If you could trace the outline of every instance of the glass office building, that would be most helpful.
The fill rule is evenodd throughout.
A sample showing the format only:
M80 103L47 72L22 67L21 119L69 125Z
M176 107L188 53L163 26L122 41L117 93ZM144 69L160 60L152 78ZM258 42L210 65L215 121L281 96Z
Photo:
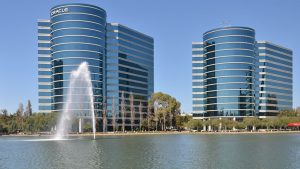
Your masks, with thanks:
M288 86L283 86L279 83L275 84L275 88L269 85L266 85L266 81L265 77L273 77L272 73L278 75L285 72L287 76L291 80L292 65L283 66L277 65L278 61L261 58L270 55L266 49L266 44L256 41L255 36L255 30L247 27L224 27L208 31L203 34L203 42L194 42L192 45L192 79L193 117L240 117L262 115L277 115L268 113L261 114L261 112L268 112L274 104L269 104L263 99L270 95L274 96L272 92L283 93L284 90L289 91L285 93L290 104L281 99L281 102L276 101L278 107L282 107L282 109L287 109L292 108L292 85L290 82ZM271 45L269 42L268 47L272 46L270 52L275 52L278 57L281 57L277 54L287 57L291 64L292 52L289 50L277 45ZM263 67L267 65L268 68Z
M205 59L204 54L203 42L193 42L192 45L192 96L193 114L199 116L204 116L205 112L205 105L206 97L204 85L205 78L204 77L204 63Z
M50 46L51 44L51 39L50 32L51 34L50 24L50 20L38 20L38 94L39 110L42 112L51 112L52 110L52 70L51 59L52 61L51 52Z
M104 102L111 106L112 98L118 99L118 93L131 93L141 100L145 106L147 100L153 92L153 38L121 25L117 24L107 23L106 18L106 11L99 7L87 4L72 3L55 6L50 11L50 20L38 20L38 47L39 89L39 112L61 112L63 111L69 86L70 75L72 71L76 70L82 62L88 62L90 74L92 82L95 112L99 118L102 118L102 114ZM78 103L74 103L72 113L86 114L89 110L89 103L80 103L80 107L77 106ZM117 75L110 78L114 71L117 71Z
M259 53L259 89L260 87L259 96L259 116L273 116L277 114L279 110L291 109L293 105L293 76L292 72L293 68L292 56L293 54L292 50L286 48L266 41L258 41L257 45Z
M106 79L107 109L108 117L112 117L112 111L114 110L116 114L116 119L120 124L122 120L121 104L123 99L126 104L125 120L125 127L129 127L131 124L131 107L133 106L135 117L134 116L135 121L134 126L138 126L139 124L140 115L146 116L147 112L147 102L153 92L154 82L154 69L153 71L154 63L154 53L153 38L117 23L107 23L107 42ZM108 127L112 127L110 122ZM129 97L133 96L133 100ZM133 105L129 104L133 101ZM140 107L142 115L140 114Z
M64 106L69 85L71 72L77 69L82 62L86 62L88 63L92 81L95 107L95 111L99 114L103 91L102 92L103 80L103 62L105 55L105 39L106 17L106 12L101 8L91 5L66 4L68 5L62 5L56 6L51 9L51 47L52 67L53 105L53 111L63 112ZM80 103L80 108L78 103L71 103L73 113L80 114L89 114L89 103Z

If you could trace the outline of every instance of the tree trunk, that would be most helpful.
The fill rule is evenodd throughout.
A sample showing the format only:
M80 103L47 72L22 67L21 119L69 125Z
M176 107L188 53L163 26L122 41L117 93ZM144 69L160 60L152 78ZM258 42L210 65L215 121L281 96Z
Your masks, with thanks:
M163 130L166 131L166 116L164 114L164 120L163 118L164 122L164 126Z

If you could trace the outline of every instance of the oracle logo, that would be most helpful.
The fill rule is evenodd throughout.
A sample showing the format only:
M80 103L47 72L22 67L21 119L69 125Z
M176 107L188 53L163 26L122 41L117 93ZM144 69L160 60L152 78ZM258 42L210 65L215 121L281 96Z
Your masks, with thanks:
M57 9L51 11L51 16L53 16L57 14L65 13L69 12L69 9L67 8L61 8Z

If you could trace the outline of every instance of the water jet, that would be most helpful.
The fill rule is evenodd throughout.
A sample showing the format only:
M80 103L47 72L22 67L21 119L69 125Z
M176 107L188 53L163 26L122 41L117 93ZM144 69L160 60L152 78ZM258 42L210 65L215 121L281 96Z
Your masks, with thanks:
M63 111L62 111L59 119L55 139L61 139L69 133L72 122L75 118L80 118L78 119L83 120L81 117L84 115L87 115L92 118L93 137L95 140L95 134L96 130L95 123L94 100L93 92L93 88L91 80L90 72L88 68L88 62L82 62L78 67L78 69L71 72L70 77L66 100L63 107ZM84 111L88 111L89 114L75 113L74 112L75 109Z

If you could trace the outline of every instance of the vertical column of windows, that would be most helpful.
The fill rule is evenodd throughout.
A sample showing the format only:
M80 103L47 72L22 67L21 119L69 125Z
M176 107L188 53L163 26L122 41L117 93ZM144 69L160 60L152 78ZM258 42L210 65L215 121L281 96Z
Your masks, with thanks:
M52 104L52 81L51 60L50 39L50 20L39 20L38 23L38 84L39 106L39 111L42 112L51 112L52 108L51 106Z
M153 92L153 69L154 65L153 62L154 58L153 47L153 39L150 37L117 23L109 23L107 26L107 87L108 105L111 110L112 99L115 98L115 104L119 105L117 110L119 110L119 118L121 118L121 110L120 106L122 101L121 96L124 91L125 105L127 112L126 119L126 126L130 125L130 116L129 110L131 110L130 99L131 93L134 97L135 122L135 126L140 124L136 122L139 120L139 106L141 101L143 106L142 109L144 115L147 111L147 101Z
M204 50L203 42L195 42L193 43L192 44L192 98L193 116L196 116L194 117L200 116L200 117L204 116L205 110L205 103L206 98L205 91L205 83L204 68L205 62L203 50Z
M293 76L292 71L292 51L283 47L269 42L264 41L260 41L257 43L259 55L259 91L259 115L264 116L272 116L276 115L281 110L287 109L291 109L293 101L292 90L292 80Z

